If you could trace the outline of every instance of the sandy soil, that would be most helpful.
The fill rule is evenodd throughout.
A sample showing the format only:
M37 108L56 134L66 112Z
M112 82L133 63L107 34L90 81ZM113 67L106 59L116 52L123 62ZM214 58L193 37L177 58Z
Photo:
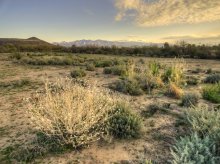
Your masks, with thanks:
M184 129L175 126L178 114L181 114L182 108L178 106L179 101L162 95L145 95L141 96L135 97L128 96L134 111L140 114L142 110L145 110L149 104L157 102L160 103L171 103L171 109L169 113L163 113L159 112L147 119L142 117L144 124L144 131L140 139L132 140L113 140L110 144L102 141L92 144L87 148L80 150L75 150L63 154L53 155L49 155L45 157L36 159L36 162L43 163L92 163L140 163L146 160L151 160L160 163L167 163L170 158L170 147L174 142L175 137L184 133ZM74 67L70 66L38 66L20 65L8 60L7 54L0 54L0 82L9 83L13 81L24 79L29 79L32 83L21 88L8 89L10 88L0 88L0 149L2 150L12 145L30 142L34 137L32 124L30 125L28 116L26 113L26 108L24 103L24 99L27 98L43 85L41 84L45 78L49 78L51 80L55 80L58 78L69 76L69 72ZM187 70L192 70L198 68L204 70L211 68L216 71L220 71L220 62L212 60L200 60L186 59ZM108 86L108 84L118 79L117 76L105 75L102 72L102 67L94 72L87 72L88 75L86 79L97 81L97 85L104 87ZM202 86L196 86L194 87L189 87L185 89L186 92L193 91L200 92ZM173 59L158 59L158 60L169 64ZM207 75L203 73L194 74L201 79ZM189 71L188 75L193 75ZM151 59L145 58L146 61ZM202 99L201 102L205 102Z

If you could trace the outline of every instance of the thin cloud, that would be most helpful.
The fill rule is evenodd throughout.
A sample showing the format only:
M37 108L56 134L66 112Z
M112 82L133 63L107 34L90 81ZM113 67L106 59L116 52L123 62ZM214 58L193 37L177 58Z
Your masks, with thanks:
M90 16L94 16L96 14L94 12L86 8L82 11L85 11L83 12Z
M115 18L116 21L120 21L129 16L129 12L135 12L135 17L134 21L140 26L160 26L174 24L192 24L206 22L220 21L220 0L146 0L115 0L115 7L118 9L118 13Z
M219 43L220 41L220 35L215 35L217 36L201 36L197 37L193 36L170 36L162 38L162 40L174 41L178 41L183 40L187 42L196 43L200 42L207 43Z

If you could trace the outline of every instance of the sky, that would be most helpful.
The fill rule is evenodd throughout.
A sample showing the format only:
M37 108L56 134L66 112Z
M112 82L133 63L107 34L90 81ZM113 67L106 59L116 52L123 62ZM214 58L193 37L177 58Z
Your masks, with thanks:
M203 43L207 44L214 43L220 43L220 0L0 0L0 38L28 38L34 36L50 42L69 41L88 39L94 40L98 39L116 41L133 41L154 42L158 43L167 42L175 42L184 40L191 43Z

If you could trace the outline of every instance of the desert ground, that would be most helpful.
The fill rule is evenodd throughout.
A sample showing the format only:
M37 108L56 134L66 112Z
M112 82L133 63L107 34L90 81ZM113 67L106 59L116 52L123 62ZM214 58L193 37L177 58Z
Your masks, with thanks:
M133 111L139 116L143 123L143 129L140 137L133 139L113 139L110 141L99 140L79 149L69 149L63 152L49 152L43 155L26 155L34 152L24 152L17 154L17 150L21 147L31 147L32 142L35 140L37 131L34 125L30 123L30 117L27 112L27 108L25 100L43 88L45 79L52 81L62 78L71 78L70 73L72 70L80 67L85 70L86 76L79 79L88 81L92 84L108 89L110 84L116 82L120 77L116 75L103 73L103 67L96 67L94 71L86 71L85 61L78 65L58 65L54 64L42 65L28 63L26 59L44 58L46 56L32 53L28 55L26 54L20 59L12 56L12 54L0 54L0 146L1 152L0 157L1 163L22 163L18 156L27 156L27 161L33 163L60 163L64 164L77 163L147 163L147 161L151 161L155 163L168 163L172 158L170 150L177 137L186 135L189 131L188 127L181 124L181 120L183 113L184 107L179 105L181 100L167 96L162 90L158 89L151 93L146 93L138 96L134 96L127 94L119 93L113 90L112 91L122 95L127 102L131 105ZM211 68L213 72L220 72L220 62L217 60L184 59L185 66L184 69L184 76L195 77L199 80L197 85L187 85L183 87L184 94L192 92L199 95L199 104L206 104L210 106L217 106L218 104L211 103L203 99L201 95L203 84L202 82L208 75L206 71ZM81 54L77 57L88 60L95 60L104 59L108 60L115 59L132 59L139 68L147 68L147 64L153 60L169 66L177 59L166 58L156 58L134 57L99 55L86 55ZM156 111L152 116L148 117L143 116L143 111L147 111L150 104L162 104L168 106L166 110ZM47 56L47 58L59 57L59 54L51 55ZM12 158L11 154L15 153L18 158ZM66 55L61 55L62 58ZM69 54L74 56L75 54Z

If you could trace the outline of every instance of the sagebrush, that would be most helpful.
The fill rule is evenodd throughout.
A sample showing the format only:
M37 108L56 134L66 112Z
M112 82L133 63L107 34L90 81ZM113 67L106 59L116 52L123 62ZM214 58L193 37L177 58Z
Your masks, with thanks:
M182 138L176 142L176 144L171 151L171 154L173 158L172 163L175 164L216 164L219 159L216 154L216 149L215 144L212 139L211 140L209 136L204 137L203 139L199 137L196 133L195 133L190 136Z
M47 82L45 85L45 94L37 94L36 96L29 100L28 107L28 112L31 117L31 121L36 128L48 136L57 136L60 140L60 142L66 145L70 145L75 148L89 143L97 140L101 138L106 131L106 127L105 123L109 118L108 114L115 109L120 100L120 98L111 94L106 90L99 88L94 85L90 86L85 86L74 81L68 79L64 80L60 80L53 85L53 90Z

